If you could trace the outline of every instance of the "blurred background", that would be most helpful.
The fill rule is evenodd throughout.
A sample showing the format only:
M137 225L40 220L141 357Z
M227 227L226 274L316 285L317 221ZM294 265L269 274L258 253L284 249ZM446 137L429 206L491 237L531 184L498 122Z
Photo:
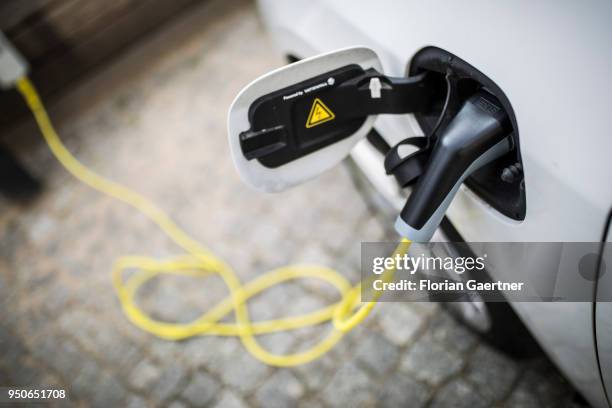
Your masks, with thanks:
M0 386L36 387L40 384L65 388L71 399L57 405L130 406L233 406L284 406L537 407L580 406L575 393L544 356L519 362L493 351L434 303L389 303L377 305L375 314L320 360L295 369L271 368L253 359L235 338L199 337L180 342L162 341L132 326L123 315L110 281L110 269L116 257L133 253L163 258L181 252L156 227L135 211L84 186L67 174L50 154L20 97L12 90L0 94ZM226 140L226 111L237 92L252 79L285 63L264 32L254 4L248 1L158 0L100 2L83 0L6 1L0 5L0 27L32 64L31 76L43 95L61 137L76 156L93 169L151 198L196 238L229 262L245 283L272 268L295 262L316 262L338 269L353 282L359 279L360 241L396 240L387 218L364 200L348 166L340 166L316 180L280 195L265 195L246 188L233 169ZM184 277L154 279L139 292L139 303L155 317L172 321L190 321L228 294L219 278L196 280ZM304 281L275 288L254 299L249 306L255 320L305 313L337 300L337 295L323 283ZM278 353L302 350L326 335L329 326L260 337L265 348Z

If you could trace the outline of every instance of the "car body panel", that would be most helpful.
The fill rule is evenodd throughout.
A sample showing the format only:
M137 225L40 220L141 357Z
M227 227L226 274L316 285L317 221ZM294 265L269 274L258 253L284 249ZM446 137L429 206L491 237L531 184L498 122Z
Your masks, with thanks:
M567 241L599 242L612 199L612 162L609 158L612 146L607 118L612 99L607 82L612 75L611 23L612 3L603 1L583 3L553 1L500 3L482 0L466 2L443 0L426 2L385 0L376 2L299 0L290 2L275 0L259 0L259 6L266 26L282 52L301 58L352 45L364 45L377 51L386 75L404 75L408 70L411 58L420 50L428 46L435 46L457 55L491 78L505 93L512 104L517 118L526 185L527 215L524 221L515 221L494 210L464 185L446 213L466 241ZM599 374L595 349L592 302L579 303L513 303L514 308L558 366L595 406L607 406ZM391 145L410 136L423 134L412 115L379 115L375 127ZM513 270L499 271L496 279L511 279Z
M607 392L608 402L612 394L612 302L608 302L612 297L612 262L609 260L612 259L612 219L607 227L605 240L606 244L602 249L602 262L599 267L598 274L597 301L595 309L595 317L597 345L602 381Z

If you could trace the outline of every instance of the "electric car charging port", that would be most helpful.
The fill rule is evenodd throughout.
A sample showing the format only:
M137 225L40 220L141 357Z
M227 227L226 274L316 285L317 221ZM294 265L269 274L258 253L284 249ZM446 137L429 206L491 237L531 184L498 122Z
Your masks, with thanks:
M444 105L446 84L445 77L447 73L451 74L450 78L452 91L446 114L439 128L443 129L456 114L466 100L477 91L482 90L494 96L504 108L512 127L511 138L515 147L503 156L475 171L466 179L465 184L487 203L504 215L515 220L524 220L526 211L526 196L521 157L517 122L510 102L499 86L481 72L460 58L437 47L429 47L420 51L414 56L410 65L409 76L427 73L433 78L432 83L436 89L433 93L434 99L427 112L415 112L415 116L424 133L429 134L434 127Z

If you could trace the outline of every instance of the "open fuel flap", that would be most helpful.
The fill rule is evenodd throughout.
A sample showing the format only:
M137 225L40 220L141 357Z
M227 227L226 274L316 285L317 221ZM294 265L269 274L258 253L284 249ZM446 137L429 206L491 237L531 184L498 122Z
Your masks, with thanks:
M257 189L264 191L280 191L311 178L330 168L347 156L353 146L370 131L377 113L400 113L424 111L433 97L427 74L406 78L391 78L383 75L379 59L375 52L365 47L353 47L306 59L278 69L257 79L242 90L230 107L228 123L230 145L234 162L243 180Z

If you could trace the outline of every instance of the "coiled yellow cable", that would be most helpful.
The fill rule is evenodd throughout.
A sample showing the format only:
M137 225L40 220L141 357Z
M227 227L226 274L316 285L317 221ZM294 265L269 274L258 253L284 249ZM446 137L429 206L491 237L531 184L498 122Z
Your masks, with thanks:
M199 335L239 336L244 346L254 357L267 364L275 366L294 366L307 363L325 354L348 332L364 320L372 310L381 293L374 293L374 301L360 304L361 284L351 287L350 283L338 272L327 267L308 265L293 265L270 271L244 285L228 265L178 227L161 209L140 194L95 173L78 161L61 142L33 85L26 76L17 81L17 87L31 110L45 140L55 157L74 177L91 187L131 206L154 222L173 241L185 251L185 255L163 261L141 256L127 256L119 258L114 264L112 271L112 281L124 312L130 321L143 330L164 339L177 340ZM188 323L170 323L153 319L137 306L134 299L137 291L144 283L161 274L169 274L202 277L217 273L228 287L230 295L200 317ZM246 302L252 297L273 286L283 282L305 278L313 278L326 281L338 291L341 297L339 302L307 314L268 321L251 322ZM310 349L297 353L284 355L267 352L256 340L256 335L296 329L323 323L332 320L333 326L329 335ZM398 246L394 254L402 254L407 252L411 242L404 239ZM234 311L236 323L220 323L221 318ZM382 275L384 280L390 280L395 270L388 270ZM135 273L125 279L123 272L128 269L135 269Z

